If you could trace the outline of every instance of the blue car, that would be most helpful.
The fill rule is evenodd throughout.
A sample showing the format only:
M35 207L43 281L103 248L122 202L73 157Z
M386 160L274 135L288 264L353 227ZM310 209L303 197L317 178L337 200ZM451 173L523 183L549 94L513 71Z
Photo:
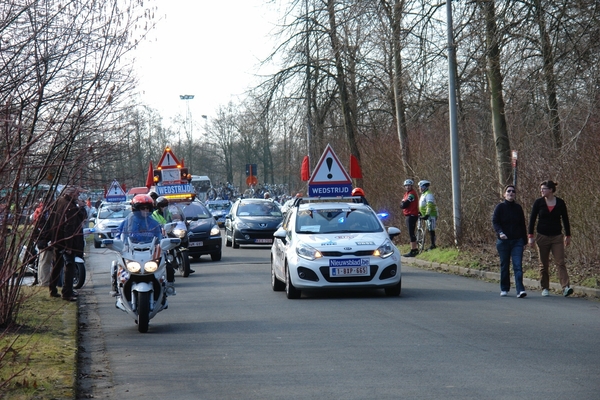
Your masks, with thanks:
M205 204L210 211L213 216L219 227L223 227L225 223L225 217L229 212L232 206L232 202L228 200L214 200L205 202Z

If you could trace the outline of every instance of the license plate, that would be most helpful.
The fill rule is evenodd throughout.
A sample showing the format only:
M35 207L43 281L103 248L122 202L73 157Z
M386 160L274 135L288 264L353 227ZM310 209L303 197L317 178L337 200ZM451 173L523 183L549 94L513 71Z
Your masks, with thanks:
M201 241L197 242L190 242L189 245L191 247L199 247L203 246L203 242Z
M255 239L255 243L272 243L272 239Z
M329 264L330 268L330 276L333 277L360 276L370 276L370 264L368 259L353 258L353 259L330 260Z

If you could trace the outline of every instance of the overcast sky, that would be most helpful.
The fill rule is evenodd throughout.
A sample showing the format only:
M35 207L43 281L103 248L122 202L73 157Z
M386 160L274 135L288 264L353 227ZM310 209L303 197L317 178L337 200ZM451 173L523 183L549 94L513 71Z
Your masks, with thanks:
M276 22L277 14L273 6L266 6L262 0L155 0L149 4L158 4L157 19L160 19L156 28L135 52L137 73L141 85L140 101L159 111L164 118L164 125L170 125L170 119L177 114L185 115L188 101L193 120L202 121L201 115L214 116L216 109L239 96L256 81L253 75L257 73L258 63L272 52L273 45L269 36ZM181 100L179 95L195 95L193 100Z

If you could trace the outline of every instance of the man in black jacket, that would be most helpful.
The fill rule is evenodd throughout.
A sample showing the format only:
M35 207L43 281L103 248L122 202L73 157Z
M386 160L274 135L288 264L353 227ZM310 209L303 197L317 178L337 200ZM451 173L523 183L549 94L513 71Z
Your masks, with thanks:
M60 297L57 290L57 286L59 279L61 270L64 270L62 292L62 299L69 301L76 301L77 297L73 289L73 282L76 265L75 260L75 255L83 255L84 246L84 242L82 234L83 224L87 217L87 213L84 202L78 199L80 191L79 187L67 186L63 190L56 204L49 217L51 230L51 240L55 253L54 261L52 269L49 288L51 297Z

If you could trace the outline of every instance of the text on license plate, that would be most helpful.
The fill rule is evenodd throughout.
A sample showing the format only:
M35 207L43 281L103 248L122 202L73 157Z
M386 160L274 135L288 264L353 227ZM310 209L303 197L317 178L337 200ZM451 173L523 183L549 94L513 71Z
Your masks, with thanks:
M202 241L199 241L195 242L190 242L189 245L191 247L199 247L203 246L203 242Z
M354 259L330 260L329 264L330 268L330 277L351 276L370 276L370 264L368 259L362 259L356 258Z
M272 239L255 239L255 243L272 243Z

